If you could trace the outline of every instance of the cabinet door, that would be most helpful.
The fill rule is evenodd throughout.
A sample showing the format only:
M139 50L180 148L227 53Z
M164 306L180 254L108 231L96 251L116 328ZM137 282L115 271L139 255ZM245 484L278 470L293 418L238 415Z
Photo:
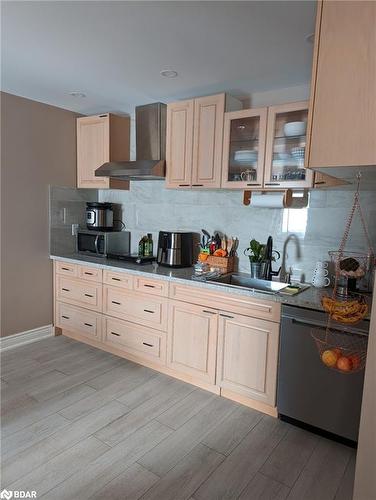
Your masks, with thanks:
M223 133L225 102L225 94L220 94L211 96L198 98L194 100L194 128L193 151L192 187L197 188L219 188L221 183L222 155Z
M224 126L223 155L222 187L233 189L245 189L250 187L248 186L262 187L264 172L265 149L267 114L267 108L260 108L258 109L249 109L225 113Z
M189 375L198 380L211 384L215 384L216 349L218 316L217 311L212 309L185 303L181 303L176 301L170 301L169 310L169 319L167 347L167 365L172 368L178 371Z
M109 114L94 116L77 118L77 188L107 188L110 180L106 177L95 177L94 173L97 168L110 159Z
M311 91L311 113L310 118L311 126L310 145L308 167L343 167L376 165L376 149L375 145L376 127L376 1L326 1L319 3L315 40L315 53Z
M312 187L313 174L310 170L305 168L306 134L307 119L308 113L308 102L304 101L277 106L272 106L268 108L268 116L265 163L264 186L269 189L274 188L279 189Z
M279 324L225 312L220 312L219 317L217 371L217 384L222 388L227 389L246 397L261 401L271 406L275 406L278 351Z
M193 128L194 100L188 100L169 104L167 106L166 155L166 188L190 188L192 177Z

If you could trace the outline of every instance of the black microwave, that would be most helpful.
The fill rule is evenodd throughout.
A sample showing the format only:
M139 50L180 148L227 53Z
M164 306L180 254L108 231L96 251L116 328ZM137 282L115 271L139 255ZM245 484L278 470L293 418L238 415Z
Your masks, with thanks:
M108 232L88 230L77 230L76 249L78 253L88 254L98 256L106 257L110 254L119 254L126 255L130 253L130 232L126 231L114 231Z

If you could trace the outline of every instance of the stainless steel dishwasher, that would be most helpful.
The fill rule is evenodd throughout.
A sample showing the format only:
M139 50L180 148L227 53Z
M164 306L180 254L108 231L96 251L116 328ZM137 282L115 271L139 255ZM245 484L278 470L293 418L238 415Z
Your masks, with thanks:
M280 419L293 419L294 423L308 425L354 442L358 440L358 434L364 375L364 371L351 374L342 374L323 365L321 361L315 344L311 336L311 329L318 326L326 327L327 319L327 313L291 306L282 306L282 313L277 394L277 406ZM362 321L350 329L352 333L358 335L368 335L369 321Z

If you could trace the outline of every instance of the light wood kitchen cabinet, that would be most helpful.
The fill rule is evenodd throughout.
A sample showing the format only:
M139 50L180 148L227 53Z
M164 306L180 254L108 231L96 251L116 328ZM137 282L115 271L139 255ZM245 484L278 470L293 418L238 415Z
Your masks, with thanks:
M102 315L98 313L58 301L56 304L56 317L55 326L65 330L76 332L79 336L93 340L100 341L102 337L101 333L102 331Z
M115 287L104 285L103 290L103 310L105 314L127 320L136 323L160 330L167 330L167 301L163 298L146 295L130 290L122 289Z
M188 100L167 104L166 146L166 163L167 167L166 178L166 188L190 188L192 179L193 132L194 100Z
M308 112L308 101L301 101L268 107L267 130L264 177L264 187L268 189L303 188L307 188L312 187L313 179L313 172L305 168L306 142L306 128ZM299 124L301 125L301 130L298 130ZM295 128L296 132L291 128Z
M195 188L219 188L221 184L224 112L242 108L241 102L225 94L219 94L190 100L171 103L167 107L166 169L167 167L166 187L182 189Z
M63 276L56 274L55 287L56 299L59 301L93 310L98 312L102 312L102 284Z
M216 310L191 304L183 303L176 301L171 301L169 305L169 321L167 339L167 366L175 370L186 374L197 380L211 384L215 384L216 353L217 335L218 315Z
M376 25L376 1L326 1L318 3L311 91L311 97L309 123L309 142L308 167L321 169L334 168L333 172L338 178L342 174L346 177L351 167L376 165ZM359 169L355 167L354 176Z
M77 188L113 188L128 189L130 185L128 181L114 179L106 177L95 177L95 170L105 163L111 161L124 161L129 160L130 142L130 121L129 117L118 116L109 113L100 115L83 117L77 118Z
M224 390L228 390L241 396L262 402L270 406L275 406L276 394L279 332L279 324L272 322L226 312L219 312L217 367L217 384Z
M224 124L223 157L222 180L221 187L232 189L249 189L250 186L259 187L263 186L266 136L267 112L267 108L255 108L225 113Z
M166 358L166 333L140 326L130 322L104 316L103 339L104 344L111 346L116 349L118 349L126 354L151 361L151 362L165 364Z

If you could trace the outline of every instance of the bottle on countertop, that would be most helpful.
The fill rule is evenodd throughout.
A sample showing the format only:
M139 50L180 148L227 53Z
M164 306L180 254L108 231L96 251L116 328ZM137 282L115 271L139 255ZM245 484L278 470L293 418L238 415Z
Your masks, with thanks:
M142 257L143 256L145 256L146 247L146 243L147 237L145 236L143 236L140 240L138 248L138 255Z
M153 242L152 235L153 234L149 233L147 234L146 249L145 255L148 256L152 257L153 255Z

